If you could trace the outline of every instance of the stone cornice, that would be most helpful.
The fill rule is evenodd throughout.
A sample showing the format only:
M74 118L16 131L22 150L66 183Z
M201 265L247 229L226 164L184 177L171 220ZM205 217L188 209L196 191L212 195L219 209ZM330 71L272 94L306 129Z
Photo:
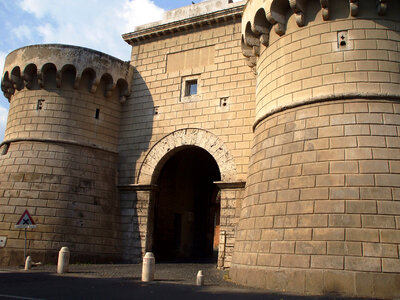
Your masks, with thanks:
M390 101L394 101L398 102L400 99L400 93L396 95L395 93L391 94L381 94L357 92L358 93L335 94L328 96L324 96L311 98L301 101L285 106L276 108L256 119L254 123L252 128L254 133L259 124L266 119L271 116L286 110L293 109L301 106L310 105L318 103L337 101L350 100L358 100L362 101L369 100Z
M224 22L237 19L241 20L242 15L245 5L240 5L234 7L210 13L165 24L158 25L148 28L143 29L122 35L123 39L130 45L156 37L169 35L178 32L189 30L191 29Z
M118 185L118 189L121 191L151 191L158 190L158 186L154 184L128 184L124 185Z
M13 139L8 139L3 141L0 145L0 147L1 147L6 144L16 143L21 142L36 142L52 144L65 144L94 149L107 152L113 154L118 154L118 152L108 149L105 148L98 145L85 143L83 142L78 142L70 140L60 139L37 138L15 138Z
M220 181L215 181L214 184L215 184L221 189L241 189L245 188L245 186L246 182L242 181L234 181L230 182Z

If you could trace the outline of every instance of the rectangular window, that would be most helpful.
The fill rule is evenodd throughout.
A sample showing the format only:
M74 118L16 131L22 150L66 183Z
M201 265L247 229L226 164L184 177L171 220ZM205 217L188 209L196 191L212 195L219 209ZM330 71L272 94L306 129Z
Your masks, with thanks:
M202 88L201 76L200 74L196 74L194 75L186 76L181 78L181 94L180 101L183 102L197 101L201 100Z
M192 80L186 81L185 94L185 96L190 96L197 95L197 86L198 88L197 82L197 78L196 80Z

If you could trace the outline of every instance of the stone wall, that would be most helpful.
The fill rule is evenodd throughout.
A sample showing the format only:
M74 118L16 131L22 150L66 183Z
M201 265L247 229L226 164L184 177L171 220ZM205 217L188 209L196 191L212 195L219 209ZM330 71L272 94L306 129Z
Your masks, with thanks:
M263 286L272 290L284 289L288 292L318 294L341 292L346 294L382 297L383 292L373 291L360 279L364 276L372 280L373 273L386 274L400 273L399 254L400 204L398 179L400 171L397 167L399 163L399 105L395 102L355 100L349 101L340 101L311 105L285 111L274 115L261 122L256 130L245 200L236 237L234 261L236 271L232 270L231 276L240 282L255 286ZM343 270L343 276L332 281L331 270ZM256 266L260 269L252 275L243 271ZM379 284L388 278L382 275ZM314 282L319 275L322 283ZM357 271L371 272L368 276ZM289 283L294 277L298 278L295 283ZM393 286L392 294L399 293Z
M77 91L71 88L61 91L54 89L49 91L41 89L33 90L23 90L15 94L10 103L9 114L4 142L16 140L49 140L58 141L97 147L109 151L116 152L117 148L119 124L120 104L115 97L112 101L103 97L99 97L83 90ZM38 101L42 101L42 109L37 109ZM98 110L98 118L96 118L96 110Z
M129 245L124 251L127 257L132 257L131 253L139 253L149 249L151 224L147 224L149 214L142 211L151 208L152 196L151 192L146 192L150 184L155 184L163 163L180 146L198 146L208 151L218 163L222 179L229 182L244 182L247 174L254 118L255 98L255 76L240 56L240 11L234 19L230 16L217 22L213 20L208 24L202 23L195 26L190 25L171 34L141 38L137 37L134 41L126 39L132 46L132 63L137 71L134 75L132 89L136 90L124 105L119 144L120 162L120 191L128 189L137 190L144 189L146 200L139 200L136 192L125 192L124 205L127 210L122 210L124 226L133 230L127 236L141 236L141 242L127 238L124 244ZM240 189L222 194L224 203L221 212L221 230L227 232L226 247L223 251L228 254L221 261L225 263L219 267L229 266L234 242L234 231L238 218L238 212L234 209L240 204L243 194L243 183ZM198 96L185 97L184 92L185 80L198 80ZM142 221L133 225L128 223L137 219ZM148 197L150 203L145 203ZM136 35L140 37L140 30Z
M1 228L0 235L8 238L5 247L0 249L0 265L14 265L23 263L24 243L23 230L13 228L27 208L38 227L28 230L28 253L35 262L55 263L59 249L64 246L71 248L71 262L88 262L117 261L121 259L120 209L117 188L117 149L121 104L128 90L127 82L119 78L112 78L110 74L118 75L117 69L130 70L126 64L116 59L91 50L71 46L53 45L43 45L22 48L13 52L7 57L2 86L3 93L11 100L5 138L1 146L0 166L1 174L0 188L1 202L0 210ZM49 58L55 61L47 61L37 55L38 51ZM107 72L107 62L113 65ZM122 72L123 79L130 72ZM96 68L99 60L104 64ZM77 67L71 64L79 61Z
M152 212L152 207L150 207L150 201L154 195L154 187L150 186L146 187L140 186L131 190L130 189L120 190L121 223L122 236L122 257L124 261L137 263L141 262L142 258L146 251L151 249L151 245L152 241L147 238L152 235L153 229L153 224L149 224L148 220L151 219Z
M157 142L172 132L186 128L196 128L209 131L220 139L229 150L234 159L237 171L237 180L244 180L247 172L252 132L251 127L254 120L254 99L255 77L241 57L240 49L240 19L223 23L203 26L202 28L192 29L166 37L162 37L145 40L133 45L132 54L132 63L137 71L134 75L132 88L135 92L124 105L121 124L119 152L121 157L120 170L120 184L128 184L137 182L139 170L148 152ZM195 49L201 49L205 47L215 47L215 63L192 68L191 65L183 66L182 70L167 73L168 54ZM181 90L183 79L193 76L199 76L199 97L189 101L181 99ZM226 105L223 105L223 99L226 99ZM198 57L199 62L203 59Z
M399 296L400 265L399 260L399 223L400 204L398 196L399 128L399 108L397 103L400 98L399 55L399 16L393 12L399 9L398 1L362 1L271 1L265 6L260 0L250 0L244 12L242 48L250 66L257 71L256 118L248 178L236 238L230 275L234 281L247 285L266 288L273 291L301 294L334 294L390 298Z
M230 268L232 260L233 248L234 250L236 232L241 210L242 202L244 198L244 183L237 183L225 184L222 182L217 184L221 191L221 204L220 229L218 259L218 268L223 269Z
M56 263L58 252L62 246L67 246L71 251L71 262L94 262L119 261L121 253L119 217L119 203L115 187L117 156L113 153L80 146L60 143L36 142L11 142L7 153L1 156L0 161L1 180L0 187L1 202L0 211L1 226L0 235L7 237L6 247L0 250L1 257L0 265L15 265L23 263L24 243L24 230L14 228L25 209L29 211L37 227L33 229L28 229L28 237L27 253L32 256L33 261L45 263Z

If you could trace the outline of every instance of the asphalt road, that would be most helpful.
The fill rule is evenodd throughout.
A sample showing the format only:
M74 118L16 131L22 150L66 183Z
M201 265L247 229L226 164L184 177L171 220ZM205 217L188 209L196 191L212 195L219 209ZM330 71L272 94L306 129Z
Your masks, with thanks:
M216 270L214 265L176 264L167 264L163 265L156 265L156 281L149 283L141 283L140 278L141 265L82 265L70 266L70 273L61 275L56 274L56 266L43 266L35 268L31 271L24 271L20 269L0 269L0 300L11 299L29 300L48 299L172 299L176 300L183 299L187 300L204 299L227 299L231 300L244 299L328 299L320 297L301 297L272 294L259 290L247 289L222 280L223 272ZM194 285L196 273L198 269L203 269L206 277L205 286L199 287Z

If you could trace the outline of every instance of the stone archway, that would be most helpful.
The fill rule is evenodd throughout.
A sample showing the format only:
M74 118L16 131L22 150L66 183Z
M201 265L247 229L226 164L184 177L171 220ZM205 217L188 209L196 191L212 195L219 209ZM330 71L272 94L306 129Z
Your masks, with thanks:
M154 224L152 240L152 251L159 261L209 261L215 261L218 248L213 243L215 235L219 238L220 212L220 199L218 195L218 186L214 183L220 181L220 174L218 165L211 155L203 149L195 146L180 146L164 164L156 181L157 189L152 199L154 210L149 215L149 223Z
M177 149L184 146L196 146L205 150L214 158L218 165L221 175L221 181L226 182L231 182L236 180L236 166L233 158L225 144L215 135L208 131L194 128L188 128L175 131L166 136L154 145L147 155L140 169L137 182L139 184L152 184L157 177L163 165L174 152Z
M146 156L141 166L135 183L123 188L127 192L133 192L134 205L137 209L132 211L132 214L136 214L139 218L138 231L132 230L131 235L140 237L139 241L135 242L131 239L125 241L127 245L134 243L133 247L126 247L126 257L133 257L135 252L140 249L142 254L147 251L151 251L153 247L154 221L154 204L157 196L158 190L157 182L161 171L169 159L183 149L188 148L199 148L207 152L215 161L218 167L221 181L214 182L220 191L220 212L221 216L218 255L218 268L226 268L230 266L231 256L233 250L235 229L240 212L241 200L243 199L245 182L237 181L237 174L234 159L226 145L217 136L210 132L205 130L194 128L188 128L175 131L169 134L157 142L151 149Z

